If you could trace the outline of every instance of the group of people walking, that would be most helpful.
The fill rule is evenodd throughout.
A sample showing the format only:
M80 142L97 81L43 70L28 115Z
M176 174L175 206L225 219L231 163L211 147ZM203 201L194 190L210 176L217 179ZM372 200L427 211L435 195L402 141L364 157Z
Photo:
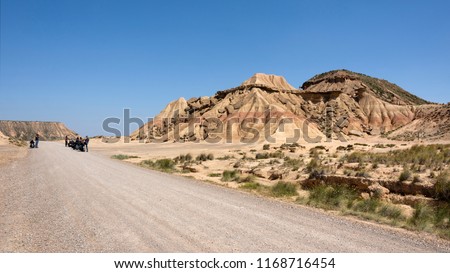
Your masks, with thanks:
M81 137L76 137L76 139L69 139L69 137L67 135L65 138L65 146L73 148L75 150L84 151L88 152L89 137L87 135L84 139Z

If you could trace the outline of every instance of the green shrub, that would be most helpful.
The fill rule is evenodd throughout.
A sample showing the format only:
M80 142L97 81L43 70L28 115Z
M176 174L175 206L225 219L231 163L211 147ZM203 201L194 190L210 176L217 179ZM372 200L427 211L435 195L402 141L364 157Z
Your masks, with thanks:
M272 187L271 186L271 191L272 195L277 197L290 196L294 196L298 194L296 186L294 184L281 181L279 181L279 182Z
M174 160L170 159L159 159L154 162L151 160L147 160L141 161L140 165L146 167L157 170L170 173L175 171L175 166L176 164Z
M366 154L361 152L354 152L344 157L343 159L349 163L362 163L367 161L366 156Z
M249 182L245 183L239 186L241 188L251 190L255 190L261 187L262 186L258 183L252 182Z
M343 208L348 207L352 202L359 197L356 191L346 186L342 185L331 186L323 185L319 185L314 187L310 190L310 194L309 198L308 203L315 206L329 209L338 208Z
M315 158L312 158L310 162L307 165L306 170L308 173L312 173L314 171L322 171L322 165L320 160Z
M115 159L122 160L133 158L140 158L137 156L132 156L121 154L115 154L117 155L113 155L111 158Z
M371 199L361 200L357 202L356 202L352 208L357 211L368 213L375 213L380 205L381 203L379 199L369 198Z
M346 151L347 149L347 147L343 146L339 146L335 149L338 151Z
M239 179L239 175L237 171L235 170L224 170L222 174L222 181L226 182L231 181L235 181Z
M284 158L284 153L280 151L275 151L277 152L269 153L269 157L272 158L280 158L278 159Z
M385 153L355 152L344 157L343 160L349 163L357 163L361 162L370 163L376 163L390 165L395 165L416 164L424 166L427 168L433 168L440 167L444 164L448 164L450 156L450 145L432 144L434 145L415 145L408 149L390 151ZM394 144L387 144L386 147L394 147Z
M409 219L409 223L415 227L421 229L426 229L430 227L433 220L433 216L434 212L432 207L422 202L417 204L414 207L415 210L412 217Z
M434 225L438 228L446 230L447 230L448 233L450 230L450 204L446 203L447 204L440 204L436 209L434 223Z
M247 175L249 176L242 177L241 176L238 180L239 183L254 183L256 179L257 178L253 175Z
M361 146L365 146L366 147L370 145L363 143L356 143L353 145Z
M160 160L156 160L155 163L156 165L159 169L170 170L174 169L175 165L174 161L170 159L158 159Z
M293 171L297 171L303 164L303 160L297 159L293 159L286 157L283 166L288 167Z
M344 175L349 176L353 176L353 174L354 176L353 171L347 169L346 168L343 172Z
M404 168L403 172L400 174L399 179L400 182L403 182L407 180L411 177L411 173L409 169L405 168Z
M389 204L385 204L383 205L382 205L379 211L379 213L380 215L390 219L397 220L399 220L404 219L404 218L400 209L394 205Z
M207 175L210 177L220 177L223 175L219 173L211 173Z
M308 179L313 179L318 180L323 179L321 178L325 175L325 171L323 170L313 169L309 174Z
M271 165L280 164L281 162L277 159L272 159L269 161L269 165Z
M270 144L264 144L263 146L263 150L269 150L270 148Z
M413 183L420 183L421 181L420 176L419 175L415 175L413 178L412 184Z
M191 162L193 158L191 154L188 153L188 154L177 156L179 157L174 158L174 161L178 163Z
M267 153L257 153L255 157L257 159L267 159L269 158L269 154Z
M203 153L201 154L196 157L196 161L203 161L212 160L214 159L214 155L212 154L207 154Z
M382 149L387 147L383 144L377 144L372 147L377 148L379 148Z
M442 172L436 177L435 190L436 197L441 200L444 200L449 201L450 199L450 175L449 171L445 171L443 172Z
M225 156L219 157L218 156L217 160L227 160L235 158L233 157L235 156L226 155Z
M369 178L371 177L370 174L363 170L364 171L359 171L355 173L355 177Z

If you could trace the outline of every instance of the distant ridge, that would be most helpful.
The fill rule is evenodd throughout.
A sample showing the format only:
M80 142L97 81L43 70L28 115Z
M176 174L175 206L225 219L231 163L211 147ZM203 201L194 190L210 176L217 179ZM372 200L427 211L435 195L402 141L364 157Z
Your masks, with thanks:
M65 138L66 135L70 137L78 135L73 131L68 128L61 122L39 121L22 121L4 120L0 120L0 131L4 136L16 139L23 140L31 140L37 132L39 134L41 140L56 140Z

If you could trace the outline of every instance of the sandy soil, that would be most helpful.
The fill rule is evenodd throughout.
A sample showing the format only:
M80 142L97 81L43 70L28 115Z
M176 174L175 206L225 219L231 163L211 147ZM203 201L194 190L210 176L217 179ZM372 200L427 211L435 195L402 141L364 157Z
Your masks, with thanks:
M125 160L132 163L137 163L149 159L153 160L165 158L174 158L178 156L190 153L194 158L203 153L207 154L213 153L215 160L203 162L195 167L197 172L179 173L179 175L192 177L197 179L211 181L233 187L237 187L236 183L230 182L226 183L222 183L219 177L211 177L210 175L214 173L221 173L225 170L232 169L237 160L245 155L255 157L255 153L266 152L274 152L276 147L280 147L281 143L270 144L270 150L264 152L263 147L264 143L247 144L243 143L220 143L214 144L202 142L198 143L145 143L137 141L132 141L126 144L123 139L117 141L97 138L91 140L90 145L91 150L110 156L121 154L138 157ZM417 144L426 144L422 142L415 142L395 141L377 137L372 137L358 138L349 138L346 142L335 140L329 142L313 143L299 143L301 146L294 152L284 151L285 155L295 159L309 154L310 149L319 146L323 146L328 150L327 154L331 156L336 153L337 147L342 146L353 145L356 151L385 152L396 149L405 149ZM380 167L379 172L380 178L388 178L392 174L392 170L386 170ZM379 149L372 146L376 144L394 144L396 147ZM272 183L266 179L258 179L259 183L267 185ZM232 157L228 160L216 160L226 156ZM250 163L246 166L250 168L257 166L257 161L253 167ZM450 143L450 141L441 141L438 143ZM369 146L357 145L359 144L368 144Z
M0 166L0 252L323 252L449 252L449 243L430 236L365 223L331 215L317 210L268 199L206 183L153 171L114 160L97 152L81 153L65 147L62 143L42 142L39 149L33 149L23 161L5 166Z
M2 165L9 164L18 160L25 157L26 156L28 152L28 148L24 147L19 147L10 143L8 139L2 135L0 135L0 166Z

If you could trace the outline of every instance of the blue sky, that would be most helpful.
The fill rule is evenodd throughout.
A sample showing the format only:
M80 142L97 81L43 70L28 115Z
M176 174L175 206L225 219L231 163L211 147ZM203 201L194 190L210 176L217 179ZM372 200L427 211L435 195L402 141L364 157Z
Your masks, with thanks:
M162 1L76 0L41 1L1 0L0 83L0 119L61 121L82 135L95 135L104 133L100 125L106 117L121 117L123 108L131 108L131 115L144 119L156 115L170 101L182 96L186 98L205 95L213 95L216 91L236 86L257 72L282 75L293 85L297 87L316 74L335 69L343 68L388 80L427 100L444 103L450 101L450 1L338 1L332 0L262 1Z

